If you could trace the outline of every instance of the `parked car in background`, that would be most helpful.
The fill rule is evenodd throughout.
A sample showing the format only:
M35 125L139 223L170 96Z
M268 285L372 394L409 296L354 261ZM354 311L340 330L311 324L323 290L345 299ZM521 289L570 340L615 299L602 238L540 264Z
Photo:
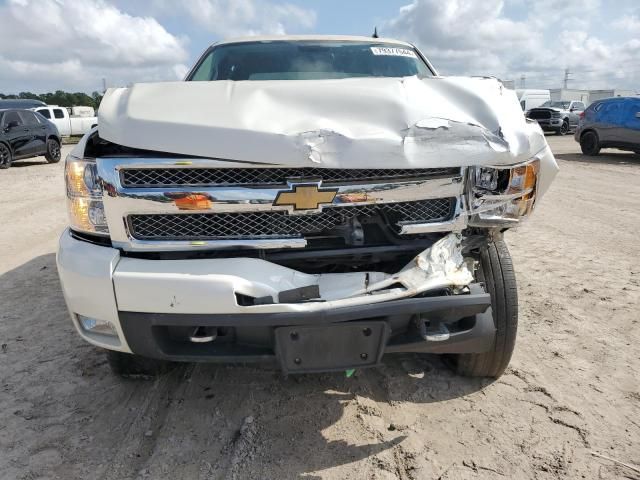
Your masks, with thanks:
M9 109L31 109L43 106L47 106L45 102L39 100L29 99L0 99L0 110Z
M547 102L551 100L549 90L531 89L516 89L516 94L520 103L522 110L525 111L538 107Z
M5 169L10 167L13 161L20 159L44 155L48 163L57 163L61 157L60 147L61 139L57 127L40 115L30 110L17 109L0 110L0 169Z
M615 97L594 102L585 111L575 132L575 140L580 143L581 149L584 154L594 156L599 154L601 148L615 148L632 151L640 155L640 97Z
M34 110L55 124L62 136L70 136L83 135L88 132L97 125L97 117L93 116L84 116L69 115L68 110L64 107L50 105L37 108Z
M553 131L560 136L568 133L578 125L581 113L585 110L585 104L581 101L552 101L550 100L542 104L540 107L534 108L526 112L527 118L536 119L544 131Z

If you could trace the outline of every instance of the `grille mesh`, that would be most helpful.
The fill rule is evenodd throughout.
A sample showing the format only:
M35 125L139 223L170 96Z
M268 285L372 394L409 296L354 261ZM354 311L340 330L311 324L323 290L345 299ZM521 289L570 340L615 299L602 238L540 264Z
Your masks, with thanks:
M301 237L300 236L317 234L345 224L350 219L356 217L361 218L382 215L386 217L389 224L396 228L399 224L443 221L452 218L455 199L449 198L437 199L413 202L403 202L390 204L324 208L321 213L310 215L289 215L285 212L258 212L236 213L159 214L129 215L129 227L134 238L141 240L191 240Z
M302 178L316 178L321 179L326 183L379 180L386 180L406 178L429 178L460 175L460 168L404 169L335 169L301 168L168 168L124 169L121 173L121 179L123 186L131 188L188 186L219 185L283 185L287 183L287 179Z
M551 118L551 111L547 110L538 110L534 109L529 112L529 113L528 117L532 119L547 119Z

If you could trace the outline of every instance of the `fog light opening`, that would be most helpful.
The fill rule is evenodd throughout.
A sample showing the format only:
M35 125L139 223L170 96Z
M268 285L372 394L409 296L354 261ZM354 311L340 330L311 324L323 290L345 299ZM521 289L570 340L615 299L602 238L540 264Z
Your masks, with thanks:
M82 329L83 330L88 333L96 334L114 337L118 337L118 333L114 325L110 321L97 319L91 317L87 317L82 315L77 315L78 320Z

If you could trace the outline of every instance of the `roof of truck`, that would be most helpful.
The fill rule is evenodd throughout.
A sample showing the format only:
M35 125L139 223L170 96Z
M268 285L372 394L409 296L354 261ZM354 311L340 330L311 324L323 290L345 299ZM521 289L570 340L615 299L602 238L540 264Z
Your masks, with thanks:
M228 44L231 43L283 41L343 41L392 43L407 46L413 46L406 42L389 38L376 38L369 36L326 35L267 35L265 36L247 36L227 39L214 43L214 45Z

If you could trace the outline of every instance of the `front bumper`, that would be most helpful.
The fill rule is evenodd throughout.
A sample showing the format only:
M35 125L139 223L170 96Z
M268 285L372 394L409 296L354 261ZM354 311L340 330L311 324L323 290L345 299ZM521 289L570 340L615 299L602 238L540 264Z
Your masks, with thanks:
M430 274L410 265L397 274L388 275L375 272L316 275L309 275L261 260L248 258L181 260L147 260L120 256L119 250L74 239L67 230L61 237L57 263L65 298L78 333L89 342L101 347L161 359L181 361L278 361L288 371L311 371L340 369L376 365L384 353L408 352L457 353L478 353L493 349L495 333L489 297L480 284L472 284L459 295L435 295L444 274L430 265ZM327 350L325 355L312 354L311 368L286 366L284 360L289 349L281 339L284 328L308 329L311 338L321 339ZM351 334L345 325L378 332L379 348L370 342L369 346L375 350L365 360L350 356L350 352L336 353L332 349ZM282 304L282 293L296 291L315 282L321 293L321 301L294 301ZM110 322L116 334L112 336L86 331L78 320L78 315ZM206 343L190 342L189 337L198 327L217 332L215 340ZM259 302L247 306L241 299L277 299L279 293L281 302ZM446 338L428 333L443 325L448 332ZM327 358L334 356L336 361L318 362L320 356ZM358 290L363 279L369 290ZM460 270L446 275L461 275Z
M546 131L557 130L561 128L563 123L563 118L552 118L550 119L538 119L537 121L541 128Z

